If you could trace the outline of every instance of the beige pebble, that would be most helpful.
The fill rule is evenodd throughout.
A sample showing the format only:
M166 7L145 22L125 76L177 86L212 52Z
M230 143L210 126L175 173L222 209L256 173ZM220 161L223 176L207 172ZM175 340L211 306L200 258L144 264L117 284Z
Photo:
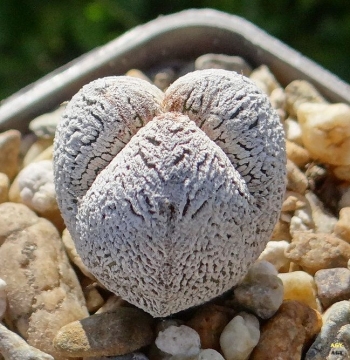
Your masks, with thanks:
M295 143L301 146L303 146L302 133L301 127L299 123L294 119L290 118L288 118L284 121L283 125L284 123L285 138L290 141Z
M294 163L300 168L302 168L311 161L311 157L308 151L303 147L299 145L294 142L287 140L286 141L286 148L287 158L291 160Z
M305 103L299 107L298 114L298 120L302 129L302 135L304 146L310 153L313 158L330 165L345 166L350 165L350 106L342 103L334 104L321 104Z
M284 289L284 300L296 300L305 304L314 309L318 310L318 305L316 299L317 294L317 290L313 276L303 271L296 271L288 273L278 274L278 277L282 280Z
M3 325L0 322L0 353L4 356L5 360L55 360L52 356L41 351L27 344L25 340L15 333L9 330Z
M100 308L101 308L104 303L104 299L103 298L94 284L91 284L82 288L85 299L87 308L89 312L89 313L93 313Z
M345 165L347 166L339 166L335 167L332 169L333 173L338 179L343 180L350 182L350 165Z
M271 236L271 240L279 241L282 240L289 240L291 239L291 235L289 230L290 226L290 225L288 222L284 221L281 219L279 219L275 225Z
M285 195L285 199L282 205L282 207L281 211L284 212L293 212L298 209L305 207L307 204L307 200L304 195L302 195L296 192L290 191L286 191Z
M51 139L39 139L33 143L28 150L23 160L23 167L27 166L30 163L42 153L42 152L53 144L53 140Z
M308 181L305 175L291 160L287 159L287 189L290 190L294 191L301 194L304 194L308 186Z
M132 352L150 344L154 339L154 332L152 328L154 324L154 320L151 316L136 308L119 308L113 312L99 314L95 314L84 319L67 324L59 330L53 341L54 346L61 357L72 357L113 356L126 354Z
M350 207L344 207L340 210L339 215L339 219L335 225L334 230L334 234L344 240L350 243Z
M147 75L140 70L138 69L131 69L124 75L128 76L138 78L146 81L150 83L152 82Z
M264 85L262 89L267 95L271 95L272 91L276 89L281 87L274 75L272 73L266 65L262 65L257 68L253 70L249 77L257 84L258 88L260 84Z
M128 304L127 302L120 297L114 294L111 294L106 301L96 312L96 314L107 312L112 312L119 308L120 307L127 306Z
M153 84L163 91L165 91L176 78L176 74L174 70L170 67L165 67L167 68L161 69L154 75L153 82Z
M325 208L322 202L313 192L309 191L305 195L306 199L307 199L311 209L312 214L312 218L315 225L315 232L320 233L326 233L330 234L332 233L337 222L337 218L333 215L327 210Z
M64 229L62 233L62 240L66 251L69 258L79 269L84 275L91 279L91 280L96 281L96 279L87 268L82 261L76 250L76 248L72 238L68 230Z
M4 203L4 202L8 201L8 195L9 191L10 183L8 176L4 173L0 173L0 203Z
M350 244L332 235L317 233L299 232L294 235L292 243L290 244L285 252L285 256L302 267L304 271L308 272L309 274L314 275L317 270L338 267L346 267L348 260L350 257Z
M11 181L16 175L18 171L19 163L19 158L21 139L21 133L16 130L8 130L0 134L0 172L6 174Z
M301 104L308 102L311 103L326 103L326 101L318 91L312 84L307 81L303 80L295 80L286 86L285 91L287 99L286 101L287 105L287 110L291 116L295 116Z
M288 271L290 263L289 259L285 257L284 253L290 243L284 240L280 241L269 241L266 246L263 252L259 255L259 260L269 261L268 262L275 266L276 270L280 272Z
M320 331L322 324L322 319L320 314L306 305L297 301L291 300L286 300L281 306L275 316L262 326L260 339L258 344L248 360L270 360L274 359L283 360L300 360L305 347L314 337Z
M21 204L4 203L0 205L0 237L6 238L0 249L0 277L7 282L7 294L9 307L8 316L12 324L27 341L31 345L53 356L58 360L65 359L52 347L52 340L58 330L64 325L72 321L88 316L84 298L76 275L71 266L65 253L62 242L56 229L50 222L45 219L37 217L29 208Z
M33 159L32 162L37 162L45 160L49 160L52 161L53 157L53 145L51 145L44 150Z

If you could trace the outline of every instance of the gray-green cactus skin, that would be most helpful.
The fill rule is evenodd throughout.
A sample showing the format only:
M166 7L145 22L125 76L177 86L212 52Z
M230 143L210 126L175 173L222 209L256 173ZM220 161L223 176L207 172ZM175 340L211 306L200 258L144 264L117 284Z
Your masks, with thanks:
M99 79L83 87L71 100L58 127L55 139L54 162L55 183L58 201L63 217L84 263L106 288L156 317L164 317L207 301L227 291L240 281L265 247L279 214L285 189L285 150L283 130L278 117L266 96L248 79L234 72L214 69L192 72L178 79L164 93L144 80L124 76Z

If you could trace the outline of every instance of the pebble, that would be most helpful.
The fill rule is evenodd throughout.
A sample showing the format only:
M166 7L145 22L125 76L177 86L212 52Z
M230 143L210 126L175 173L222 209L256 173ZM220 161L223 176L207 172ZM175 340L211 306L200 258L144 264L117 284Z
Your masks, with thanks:
M18 171L19 165L19 158L21 138L21 133L16 130L8 130L0 134L0 173L5 173L11 181L14 178Z
M299 232L294 235L292 243L289 246L285 253L286 257L302 267L304 271L308 272L309 274L314 275L318 270L339 267L347 267L347 263L350 256L350 244L332 235L318 233L318 234L303 232Z
M153 318L139 309L133 308L121 307L112 312L108 312L100 314L95 314L81 320L75 321L64 326L58 331L53 341L54 346L57 352L63 357L88 357L124 355L130 353L150 344L154 340L154 336L152 328L154 324Z
M290 118L287 118L284 122L284 126L285 136L286 140L288 140L297 144L301 146L303 146L302 133L301 127L299 123L294 119Z
M332 171L336 178L350 182L350 165L345 165L347 166L340 166L334 167L333 166Z
M287 158L293 162L294 164L300 168L302 168L311 161L311 157L308 151L303 147L292 141L288 140L286 140L286 148Z
M23 167L25 167L28 165L32 162L45 150L49 147L53 145L53 141L50 137L50 139L41 139L39 138L31 145L24 157L23 162Z
M340 210L339 215L339 219L336 223L334 229L334 234L349 243L350 243L350 207L344 207Z
M52 145L48 147L36 156L32 161L33 162L37 162L45 160L49 160L52 161L53 159L53 145Z
M326 101L314 86L310 82L303 80L293 80L285 89L286 96L287 98L286 103L287 110L290 116L296 116L299 108L301 104L306 103L326 103Z
M247 360L252 351L257 344L260 338L259 321L255 316L244 312L240 313L231 320L224 329L220 338L220 343L222 351L226 360Z
M295 210L294 214L291 219L289 229L290 234L294 237L294 235L300 232L314 232L315 226L312 216L312 211L310 206L308 202L305 207L298 209Z
M284 254L284 253L290 243L284 240L280 241L269 241L266 246L263 252L259 255L259 260L263 260L271 263L275 267L277 271L288 271L289 267L290 261Z
M96 279L87 268L82 261L76 250L76 248L73 240L68 230L64 229L62 233L62 239L65 249L66 252L71 262L76 265L83 274L87 277L94 281L98 281Z
M275 77L266 65L262 65L257 68L253 70L249 77L250 77L251 81L252 79L258 87L269 96L272 94L272 91L281 87ZM284 102L286 99L284 95L284 97Z
M287 240L287 241L291 240L290 228L290 224L280 218L277 222L274 228L270 239L273 240L279 241L282 240Z
M342 327L350 323L350 301L341 301L334 304L326 310L322 317L323 323L321 330L313 343L307 352L304 360L325 360L331 349L331 344L337 342L337 336Z
M293 271L293 272L278 274L278 277L282 280L284 291L284 300L296 300L307 305L312 308L318 310L318 306L316 298L317 296L317 290L315 282L313 276L303 271Z
M316 272L315 277L315 282L317 286L317 293L320 300L324 308L326 309L334 303L342 300L346 300L350 299L350 270L346 268L336 268L332 269L323 269Z
M7 286L6 282L2 279L0 279L0 322L1 322L5 313L7 306L7 301L6 286Z
M41 351L31 346L17 334L7 329L4 325L0 323L0 353L4 356L5 360L55 360L52 356Z
M111 294L106 301L96 312L96 314L107 312L113 312L119 308L128 305L128 303L120 297L114 294Z
M53 139L55 135L56 128L59 122L67 104L67 102L63 102L58 108L51 112L46 113L35 118L29 124L29 128L38 138L47 139Z
M293 212L304 207L308 205L308 202L305 196L295 192L286 190L285 197L282 207L281 211L284 212Z
M316 311L304 304L293 300L286 300L281 306L275 316L262 326L261 331L260 339L249 360L269 360L273 359L284 360L300 360L304 346L319 332L322 324L321 315Z
M8 176L4 173L0 173L0 204L5 202L8 201L8 195L10 183Z
M319 104L305 103L298 108L298 120L302 129L302 135L304 146L310 153L313 158L327 164L341 166L350 166L350 143L349 139L350 131L350 106L342 103L336 104Z
M339 198L338 208L341 210L341 209L346 207L350 207L350 187L347 187L342 193L340 200Z
M104 300L103 298L96 287L95 284L90 284L86 286L85 287L83 283L81 280L82 286L82 288L86 303L86 306L89 312L89 313L93 313L99 309L104 304Z
M238 303L263 319L267 319L273 316L280 306L283 300L283 286L282 281L278 278L276 269L273 265L266 261L258 261L249 269L248 273L241 283L234 290L234 296Z
M308 191L305 196L310 206L312 214L312 218L315 226L315 232L318 233L330 234L333 233L334 227L338 220L335 216L330 213L330 211L326 210L323 204L317 196L312 192Z
M128 76L138 78L146 81L150 83L152 83L152 82L148 76L140 70L138 69L131 69L124 75Z
M213 68L222 69L233 71L244 75L249 76L252 70L246 61L241 57L237 56L233 56L221 54L205 54L195 59L195 70L200 70Z
M165 91L176 78L176 74L174 70L170 67L165 67L167 68L161 69L155 74L153 81L153 84L162 90Z
M287 173L287 189L298 193L303 194L305 193L307 188L308 188L308 181L306 176L291 160L287 159L287 167L286 165Z
M172 325L164 330L159 332L157 337L155 343L159 350L163 351L164 353L169 354L175 356L193 356L198 354L201 346L200 342L200 338L197 332L191 328L185 325L177 326Z
M88 316L84 298L76 275L70 264L65 252L57 230L48 220L39 217L23 204L3 203L0 207L0 238L4 241L0 249L0 276L7 284L7 292L8 306L7 317L12 325L29 344L53 356L58 360L65 359L53 349L52 341L57 331L64 325L72 321Z
M223 330L232 318L233 313L232 309L217 305L213 304L207 304L197 310L193 317L185 324L190 327L196 331L199 335L202 349L209 349L220 350L220 336Z

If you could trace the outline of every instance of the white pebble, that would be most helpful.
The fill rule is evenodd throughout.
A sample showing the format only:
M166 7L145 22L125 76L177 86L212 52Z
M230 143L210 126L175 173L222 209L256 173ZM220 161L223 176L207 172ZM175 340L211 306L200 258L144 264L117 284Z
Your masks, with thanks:
M273 264L277 271L284 267L286 267L290 262L290 261L284 254L284 252L287 248L289 244L287 241L283 240L279 241L270 241L268 242L266 247L259 257L259 260L263 260L267 261L272 264Z
M178 326L171 326L160 332L159 333L155 341L156 346L162 351L168 354L175 355L186 356L190 356L197 355L200 350L200 338L197 332L191 328L184 325Z
M302 136L302 131L300 126L298 122L292 119L289 118L285 120L284 125L285 135L286 139L287 139L296 143L299 145L303 145Z
M219 354L216 350L210 349L204 349L206 350L201 350L197 358L199 360L225 360L220 353Z
M259 322L257 318L250 314L242 312L231 320L224 329L220 337L220 345L226 360L247 360L252 351L257 344L260 337Z

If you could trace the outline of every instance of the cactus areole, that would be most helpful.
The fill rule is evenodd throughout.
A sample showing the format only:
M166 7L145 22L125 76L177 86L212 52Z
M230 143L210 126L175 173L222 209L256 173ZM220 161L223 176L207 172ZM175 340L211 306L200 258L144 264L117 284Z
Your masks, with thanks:
M265 247L279 214L285 188L285 151L283 130L278 117L266 96L248 78L231 71L211 69L192 72L178 79L164 93L144 80L123 76L98 79L83 87L69 102L56 133L54 156L55 183L58 201L65 222L83 262L107 289L156 317L164 317L207 301L227 291L240 281Z

